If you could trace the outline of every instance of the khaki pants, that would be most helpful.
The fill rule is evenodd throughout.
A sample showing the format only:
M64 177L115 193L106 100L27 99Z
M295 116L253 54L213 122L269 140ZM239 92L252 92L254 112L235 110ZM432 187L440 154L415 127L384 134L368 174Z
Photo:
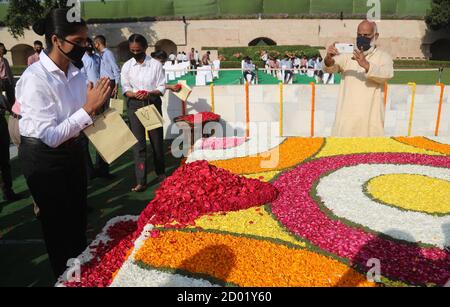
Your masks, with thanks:
M15 146L16 145L18 148L20 144L20 136L19 125L19 121L18 119L11 116L10 117L8 121L8 128L11 140Z
M8 128L10 137L13 144L19 147L21 142L19 126L19 121L18 119L13 117L14 116L10 116L8 122ZM39 208L33 200L33 209L36 216L39 216Z

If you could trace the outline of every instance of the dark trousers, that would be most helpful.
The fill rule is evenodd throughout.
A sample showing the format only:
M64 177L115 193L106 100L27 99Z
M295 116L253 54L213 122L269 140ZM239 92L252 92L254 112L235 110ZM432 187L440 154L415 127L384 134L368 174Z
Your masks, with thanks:
M243 73L244 77L244 82L247 82L247 75L251 75L251 82L253 82L256 77L256 76L255 72L247 71L246 71Z
M12 192L12 180L10 162L10 152L9 154L10 138L8 128L6 120L4 116L4 112L0 111L0 188L4 194Z
M83 148L84 157L86 169L86 171L88 178L93 178L96 174L94 166L91 157L89 147L89 140L87 136L83 133L80 134L80 135Z
M60 276L67 268L67 261L80 255L87 246L86 234L87 216L86 208L87 202L87 181L83 153L83 148L80 138L69 141L57 148L50 148L38 139L22 137L19 152L19 157L27 184L35 202L39 204L42 229L51 266L56 277Z
M15 88L13 84L11 83L9 79L0 79L0 90L6 92L6 97L8 105L6 106L7 110L11 110L11 109L15 102Z
M135 171L137 183L143 185L147 184L147 160L146 131L144 127L134 113L139 109L145 106L153 104L162 115L162 102L160 97L156 96L152 96L148 101L141 101L133 99L128 99L128 116L131 130L139 142L133 147L133 152L135 167ZM149 131L149 137L153 153L155 171L157 175L161 175L165 174L164 148L163 131L163 127Z
M293 74L292 70L286 70L285 73L285 83L288 83L293 76Z

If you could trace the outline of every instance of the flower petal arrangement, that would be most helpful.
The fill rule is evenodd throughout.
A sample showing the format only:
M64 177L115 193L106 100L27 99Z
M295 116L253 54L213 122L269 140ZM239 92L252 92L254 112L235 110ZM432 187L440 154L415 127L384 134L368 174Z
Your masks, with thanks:
M232 286L258 287L297 286L363 287L392 286L443 286L450 281L450 204L450 146L447 138L384 138L362 139L312 138L273 138L263 144L254 137L247 140L229 139L200 140L185 163L161 184L154 197L139 217L120 217L109 222L104 231L81 256L82 279L68 282L61 279L59 286L170 286L193 287ZM372 276L373 263L379 263L379 276Z
M202 112L195 114L191 114L177 117L173 120L176 122L185 122L191 125L196 124L203 124L209 122L217 122L221 119L220 115L210 112Z

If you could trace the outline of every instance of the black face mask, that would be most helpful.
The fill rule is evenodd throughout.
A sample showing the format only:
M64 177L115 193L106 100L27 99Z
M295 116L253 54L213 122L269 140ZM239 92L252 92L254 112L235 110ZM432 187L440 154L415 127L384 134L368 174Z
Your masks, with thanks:
M371 47L371 43L372 39L367 37L359 36L357 38L357 44L358 50L368 51Z
M69 41L65 39L62 39L66 42L74 46L72 50L71 51L67 53L62 50L60 46L58 46L59 50L72 61L72 62L77 68L81 68L83 67L82 60L83 57L86 52L87 48L88 47L83 47L79 45Z
M146 57L146 53L144 52L143 52L136 54L132 54L133 58L138 62L142 62Z

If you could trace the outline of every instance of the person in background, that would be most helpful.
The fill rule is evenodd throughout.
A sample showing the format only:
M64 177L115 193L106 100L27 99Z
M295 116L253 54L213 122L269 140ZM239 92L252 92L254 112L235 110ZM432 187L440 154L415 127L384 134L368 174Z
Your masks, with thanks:
M300 65L300 71L302 75L305 75L307 72L308 65L308 61L306 56L302 56L302 57Z
M78 257L87 247L86 231L87 223L87 177L85 171L83 148L79 136L81 132L92 124L92 118L102 106L111 92L110 83L107 78L103 78L94 86L87 86L86 77L80 70L88 36L88 29L85 22L68 22L67 17L69 8L51 10L45 18L38 21L33 25L33 30L39 35L45 35L47 50L41 53L39 62L27 68L17 83L17 98L20 102L22 118L19 123L21 142L19 149L19 158L26 181L33 198L40 207L40 220L50 262L55 277L58 278L68 267L68 260Z
M293 66L297 71L300 69L301 64L301 60L299 56L297 55L296 55L292 58Z
M269 55L267 51L263 50L265 51L262 51L261 57L261 61L265 64L263 65L266 65L269 59Z
M106 47L106 39L103 35L99 35L94 38L94 46L98 53L101 59L100 74L101 78L107 77L110 81L110 86L112 89L111 96L106 99L105 103L100 111L103 113L105 110L109 108L109 102L110 98L117 98L118 92L118 87L120 83L120 70L117 65L115 57L112 51ZM115 177L110 173L109 166L98 153L96 157L97 172L96 176L101 178L108 179L112 179Z
M12 102L14 98L14 89L12 88L13 80L12 74L8 62L4 57L7 51L4 45L0 42L0 85L1 89L0 104L0 188L3 193L3 197L6 201L11 202L19 199L18 195L12 190L12 179L10 161L10 154L9 150L10 144L10 139L7 122L5 116L5 112L10 112L12 115ZM2 95L4 91L7 95Z
M277 76L278 72L277 70L280 69L280 63L278 62L276 57L272 56L270 56L268 61L269 69L271 69L271 73L273 76Z
M200 58L200 54L198 50L197 51L196 49L194 58L195 60L197 65L199 65L201 63Z
M183 56L181 52L178 52L177 59L177 63L181 63L183 60Z
M308 69L312 69L315 70L316 66L316 58L315 56L313 57L310 59L309 58L308 65Z
M315 70L315 74L317 79L317 83L322 83L323 81L323 74L324 76L323 67L323 60L321 56L318 56L316 60Z
M30 66L35 63L39 61L39 56L43 49L43 44L41 41L37 40L34 43L34 47L35 53L27 58L27 66Z
M95 53L94 46L92 39L88 38L87 41L86 52L82 58L83 64L82 72L85 73L86 78L88 83L96 84L100 78L101 62L101 58ZM89 139L83 134L81 134L84 147L84 151L88 178L92 180L97 176L98 171L101 167L101 165L96 165L97 169L93 165L89 149ZM103 160L99 158L99 154L97 152L97 163Z
M190 63L191 67L189 68L194 70L197 69L197 61L195 59L195 49L193 48L191 48L191 50L188 54L188 59ZM192 73L195 75L195 72Z
M210 55L211 53L212 52L208 51L203 55L202 60L202 64L205 66L211 65L212 61L211 63Z
M256 77L255 69L255 65L252 63L251 58L247 56L246 58L245 56L243 67L243 74L245 82L249 81L248 80L247 76L250 75L251 77L251 79L250 84L251 82L252 84Z
M188 58L185 52L182 52L182 61L184 62L188 62Z
M177 57L174 53L171 53L168 58L169 61L172 62L173 66L175 64Z
M7 50L4 44L0 42L0 89L1 93L6 93L7 104L6 109L10 111L15 101L14 78L8 60L4 57L7 53Z
M284 83L287 84L289 83L293 76L293 64L291 59L289 55L287 53L281 63L282 70L283 68L284 70Z
M132 34L129 39L129 49L133 57L123 65L121 78L123 95L127 98L127 107L131 130L139 142L133 147L133 151L135 166L135 172L137 184L132 190L132 192L142 192L146 190L147 186L147 155L146 130L135 114L137 110L146 106L154 105L162 116L162 103L161 96L165 95L166 88L174 91L178 90L176 85L166 85L165 72L163 66L168 57L165 51L157 51L151 54L151 57L147 56L148 43L144 36L137 34ZM158 182L162 182L166 178L165 169L164 152L163 127L148 132L153 152L155 170ZM143 94L141 91L147 91Z

